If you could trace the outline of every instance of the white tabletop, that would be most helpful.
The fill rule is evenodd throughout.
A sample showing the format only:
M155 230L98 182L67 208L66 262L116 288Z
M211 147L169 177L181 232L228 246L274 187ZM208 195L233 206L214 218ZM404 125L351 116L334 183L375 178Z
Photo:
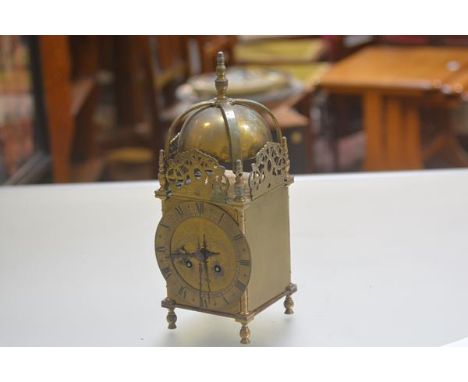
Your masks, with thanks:
M281 302L258 315L251 324L252 345L265 346L368 346L440 346L468 336L468 170L296 177L290 193L293 278L300 291L294 295L296 315L284 316ZM178 329L171 331L166 328L166 310L159 306L165 295L164 281L158 270L153 249L153 235L160 216L160 201L153 197L156 182L136 182L81 185L0 187L0 345L103 345L142 345L151 346L174 345L238 345L240 325L231 319L186 311L178 310Z

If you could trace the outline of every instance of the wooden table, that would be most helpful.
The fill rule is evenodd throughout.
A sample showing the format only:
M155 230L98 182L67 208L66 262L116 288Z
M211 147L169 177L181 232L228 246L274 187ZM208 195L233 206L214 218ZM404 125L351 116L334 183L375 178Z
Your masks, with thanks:
M449 104L459 100L468 87L468 49L447 47L399 47L379 46L366 48L336 64L323 77L320 86L331 94L354 94L362 96L364 127L366 135L366 155L364 165L365 170L417 169L423 167L424 154L421 142L421 130L420 109L422 105L432 104L437 106ZM454 135L448 127L443 136L426 153L432 154L443 146L449 146L452 151L459 150ZM459 158L463 155L457 152Z

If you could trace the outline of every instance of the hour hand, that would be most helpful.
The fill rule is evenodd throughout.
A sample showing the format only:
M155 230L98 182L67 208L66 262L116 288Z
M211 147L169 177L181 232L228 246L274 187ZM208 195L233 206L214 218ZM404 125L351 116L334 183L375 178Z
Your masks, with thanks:
M200 250L196 250L195 252L190 252L186 250L185 246L183 246L174 252L173 251L172 256L175 258L181 258L192 257L198 259L199 261L203 261L203 256Z
M178 249L170 255L172 255L174 257L181 257L193 255L192 253L188 252L185 248L185 246L182 246L182 247Z

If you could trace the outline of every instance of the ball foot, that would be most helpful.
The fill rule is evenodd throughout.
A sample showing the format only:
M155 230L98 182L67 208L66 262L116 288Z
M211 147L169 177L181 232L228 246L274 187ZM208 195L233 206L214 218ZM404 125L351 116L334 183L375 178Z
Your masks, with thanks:
M293 300L290 295L287 295L284 302L285 311L284 313L289 315L294 314L293 308L294 306L294 304Z
M168 324L168 329L176 329L177 325L176 327L177 316L174 311L174 308L168 308L167 320Z
M240 332L241 341L239 342L242 344L249 344L250 342L250 330L247 325L248 324L242 324L242 326Z

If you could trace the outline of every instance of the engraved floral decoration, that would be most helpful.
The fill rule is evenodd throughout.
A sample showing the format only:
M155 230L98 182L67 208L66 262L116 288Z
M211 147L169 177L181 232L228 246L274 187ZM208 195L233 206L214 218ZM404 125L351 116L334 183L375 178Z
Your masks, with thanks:
M279 185L283 185L290 182L289 169L290 163L289 163L287 146L285 138L284 138L281 143L269 142L257 153L255 163L252 164L252 171L249 176L249 186L252 199Z
M196 149L180 153L171 159L167 160L165 175L165 182L166 192L169 197L172 193L192 195L210 200L224 200L227 196L229 185L229 181L225 173L225 168L219 164L216 159Z

